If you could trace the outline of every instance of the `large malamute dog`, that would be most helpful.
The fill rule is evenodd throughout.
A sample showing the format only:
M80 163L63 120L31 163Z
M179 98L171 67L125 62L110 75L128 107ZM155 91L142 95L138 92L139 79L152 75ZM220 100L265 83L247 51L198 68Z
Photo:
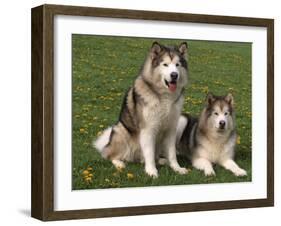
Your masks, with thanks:
M111 160L114 165L119 168L125 167L124 161L140 161L145 163L145 172L152 177L157 177L158 173L155 162L159 160L160 156L165 156L171 168L175 171L181 174L187 173L186 169L179 166L176 156L176 129L183 105L183 95L184 87L187 83L187 62L186 58L187 50L187 43L182 43L176 47L168 47L155 42L152 46L141 70L133 85L128 91L124 99L118 122L114 125L104 131L100 137L95 141L94 145L100 152L104 158Z
M212 166L212 162L218 164L229 170L237 176L243 176L247 175L246 171L240 168L233 160L234 156L236 140L237 136L235 128L234 102L232 94L225 96L215 96L211 94L208 94L207 99L207 103L200 116L199 119L186 115L182 115L179 120L177 130L177 149L181 155L182 154L190 158L193 166L198 169L204 171L205 176L215 175L215 172Z

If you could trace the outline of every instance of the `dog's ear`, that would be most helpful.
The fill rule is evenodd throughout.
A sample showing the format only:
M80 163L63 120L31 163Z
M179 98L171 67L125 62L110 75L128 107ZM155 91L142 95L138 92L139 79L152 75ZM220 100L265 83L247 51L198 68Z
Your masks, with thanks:
M226 98L224 98L227 103L231 106L233 107L234 103L234 99L232 94L230 92L229 94L224 97Z
M183 42L179 45L178 49L181 55L185 57L186 57L187 53L187 51L188 47L187 42Z
M215 100L215 98L213 94L212 93L208 93L206 99L206 101L208 105L212 105Z
M151 47L151 51L152 57L153 58L160 54L161 50L162 52L162 47L159 43L155 41L155 43L154 41Z

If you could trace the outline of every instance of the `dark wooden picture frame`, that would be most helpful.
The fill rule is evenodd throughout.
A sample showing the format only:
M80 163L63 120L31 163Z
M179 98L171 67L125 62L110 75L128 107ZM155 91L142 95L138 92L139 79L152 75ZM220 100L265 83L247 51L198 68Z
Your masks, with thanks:
M51 5L43 5L32 9L32 122L32 188L31 213L32 217L45 221L54 220L75 219L119 216L168 213L192 211L212 210L242 208L274 206L274 19L269 19L236 17L175 13L113 9L69 6ZM53 144L54 122L54 25L54 15L88 16L162 21L188 22L214 24L266 27L267 31L267 198L263 199L255 199L232 201L205 202L203 203L184 203L164 205L93 209L87 210L54 211L54 149Z

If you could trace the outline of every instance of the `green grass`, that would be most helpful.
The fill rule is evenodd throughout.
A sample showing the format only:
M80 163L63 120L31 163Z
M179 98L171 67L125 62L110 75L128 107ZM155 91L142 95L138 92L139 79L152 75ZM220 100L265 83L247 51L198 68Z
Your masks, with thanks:
M197 116L203 108L206 93L210 91L217 95L224 95L230 92L234 95L236 108L237 131L240 137L240 142L236 148L236 162L249 173L247 177L237 178L228 171L215 165L216 177L205 177L203 173L191 167L190 163L184 159L178 159L181 165L192 170L188 175L178 175L167 166L158 167L160 176L155 180L145 174L143 165L139 163L128 163L126 169L122 172L118 172L109 161L102 159L100 155L92 146L92 142L97 136L99 132L117 121L124 93L133 82L139 70L154 39L73 35L72 43L73 53L72 69L73 73L72 102L73 138L72 142L73 162L73 189L107 188L118 187L141 187L146 186L233 182L251 181L251 43L216 42L202 41L188 41L189 48L188 52L189 58L189 83L186 91L184 111ZM178 44L183 40L157 40L161 43L168 44ZM87 180L83 173L86 169L90 175Z

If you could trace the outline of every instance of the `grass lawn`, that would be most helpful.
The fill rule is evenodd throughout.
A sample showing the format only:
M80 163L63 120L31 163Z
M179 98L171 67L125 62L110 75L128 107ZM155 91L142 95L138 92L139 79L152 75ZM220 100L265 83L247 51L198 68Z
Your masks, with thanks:
M133 82L139 70L154 39L109 37L80 35L73 35L72 44L73 51L72 74L72 127L73 189L107 188L118 187L137 187L161 185L236 182L251 181L251 47L250 43L213 42L205 41L187 41L189 46L189 83L186 90L184 111L198 116L203 107L206 93L210 91L217 95L224 95L230 92L234 95L236 110L237 129L240 139L237 140L236 155L236 162L247 171L248 177L238 178L228 171L215 165L216 177L205 177L203 173L191 167L190 163L184 159L179 158L180 165L190 169L190 173L186 175L178 175L167 166L158 167L160 176L155 180L145 174L143 165L139 163L128 163L126 168L121 172L116 170L110 162L101 158L100 154L92 147L92 142L100 132L117 121L124 93ZM179 44L182 40L160 40L159 42L165 44Z

